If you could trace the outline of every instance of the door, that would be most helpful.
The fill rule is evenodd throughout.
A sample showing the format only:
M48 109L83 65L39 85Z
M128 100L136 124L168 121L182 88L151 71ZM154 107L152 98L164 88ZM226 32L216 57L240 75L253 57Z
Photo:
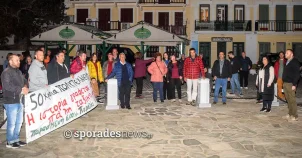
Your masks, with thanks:
M220 52L224 52L226 55L226 42L217 42L217 59L219 59L219 54Z
M241 53L245 51L244 48L244 42L233 42L233 51L235 56L240 56L241 54Z
M282 51L285 52L286 48L286 43L284 42L277 42L277 52L275 53L278 53Z
M268 42L260 42L259 45L259 54L260 52L259 57L261 54L270 53L271 53L270 48L270 43Z
M286 11L287 7L286 5L276 5L276 31L285 32L286 32L286 19L287 13L286 15L287 9Z
M302 62L302 43L293 43L293 50L295 54L295 57L300 61L298 62Z
M158 25L159 27L164 29L168 31L169 30L168 26L169 28L169 12L159 12L158 15Z
M153 24L153 12L145 12L144 15L144 21L148 23Z
M269 31L269 5L259 5L259 15L258 19L259 19L258 23L256 23L255 30L258 31L258 30L261 31Z
M199 54L203 54L203 58L204 64L205 65L209 67L211 67L211 42L200 42L199 45Z
M215 22L215 31L227 31L228 29L228 5L217 5L216 21Z
M77 16L76 20L78 20L75 22L80 23L81 23L85 24L86 22L86 18L88 18L88 9L77 9Z
M237 21L244 21L244 5L235 5L235 9L234 7L235 12L234 17L235 15L234 20Z
M103 31L110 31L110 19L111 21L110 13L110 9L100 9L98 10L99 16L98 14L99 23L98 28ZM114 26L113 28L115 28Z
M175 17L174 15L175 19L174 17L175 25L171 27L173 28L170 28L170 32L171 32L178 35L184 35L184 31L183 22L184 24L183 17L183 12L175 12Z

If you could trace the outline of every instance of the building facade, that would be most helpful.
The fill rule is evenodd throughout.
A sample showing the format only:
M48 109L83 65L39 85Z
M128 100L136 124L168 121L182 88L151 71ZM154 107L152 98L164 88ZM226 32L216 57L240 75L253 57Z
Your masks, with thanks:
M71 22L81 23L94 26L104 31L111 33L115 33L128 28L140 21L144 21L150 23L168 31L191 40L190 46L185 47L187 51L190 47L194 47L199 53L203 53L208 65L212 66L212 64L217 58L218 53L221 51L225 52L234 51L236 55L240 55L244 50L254 63L258 62L259 55L263 53L275 53L289 49L294 49L298 59L302 62L302 0L202 0L101 0L66 0L66 4L69 9L66 12L69 17ZM173 53L177 52L174 47L164 47L150 46L144 57L152 57L156 51ZM135 47L127 46L135 52Z

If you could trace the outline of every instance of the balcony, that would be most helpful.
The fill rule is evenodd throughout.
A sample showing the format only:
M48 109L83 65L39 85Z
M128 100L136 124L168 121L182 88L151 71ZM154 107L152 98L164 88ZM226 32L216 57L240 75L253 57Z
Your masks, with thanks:
M139 0L138 3L141 4L186 4L186 0Z
M171 25L167 26L156 26L171 33L178 35L184 36L188 35L186 33L186 25L179 26L175 25Z
M195 31L252 31L252 24L251 20L248 20L244 21L195 21Z
M263 21L257 20L259 21L255 21L255 31L264 31L262 32L271 31L279 32L296 31L302 31L302 21L292 21L288 20L284 21L276 20Z

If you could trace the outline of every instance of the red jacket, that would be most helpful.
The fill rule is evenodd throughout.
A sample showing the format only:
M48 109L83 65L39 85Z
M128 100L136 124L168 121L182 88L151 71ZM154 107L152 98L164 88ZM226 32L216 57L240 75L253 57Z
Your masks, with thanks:
M279 63L280 59L279 59L275 62L274 69L274 73L276 78L278 78L279 67ZM285 58L283 59L284 67L285 67L287 60Z
M204 65L201 58L199 57L195 57L194 61L189 57L187 58L186 58L184 62L184 66L183 70L184 78L191 79L196 79L200 78L200 71L203 77L204 76L205 78Z
M78 58L80 57L76 57L75 61L74 59L70 67L70 72L71 74L75 74L79 72L86 66L86 62L84 62L82 63L80 59Z

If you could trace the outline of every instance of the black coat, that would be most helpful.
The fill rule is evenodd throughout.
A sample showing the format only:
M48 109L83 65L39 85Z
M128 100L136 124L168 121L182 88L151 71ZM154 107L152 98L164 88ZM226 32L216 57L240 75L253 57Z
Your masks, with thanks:
M220 65L219 60L216 60L214 63L212 70L213 77L214 76L216 76L218 78L231 78L232 76L232 71L230 62L228 60L224 60L224 66L223 64L222 74L220 74Z
M271 64L269 64L263 68L264 72L264 81L258 77L257 80L258 78L258 83L259 89L261 89L262 83L263 81L264 83L264 89L262 93L262 99L266 101L270 101L274 100L274 83L273 81L270 87L267 86L270 76L270 72L269 71L271 70L269 70L271 66Z
M170 81L172 77L172 74L173 64L171 60L168 64L168 71L167 75L166 75L168 80ZM177 60L177 64L179 76L182 76L183 78L183 63L178 61Z
M230 59L230 61L232 69L232 74L238 73L241 67L241 62L239 58L240 57L234 56L234 58L232 59Z
M48 83L49 85L66 78L70 76L70 72L65 68L67 67L64 63L63 66L59 65L58 62L54 61L55 62L50 62L48 65L47 69L47 73Z

